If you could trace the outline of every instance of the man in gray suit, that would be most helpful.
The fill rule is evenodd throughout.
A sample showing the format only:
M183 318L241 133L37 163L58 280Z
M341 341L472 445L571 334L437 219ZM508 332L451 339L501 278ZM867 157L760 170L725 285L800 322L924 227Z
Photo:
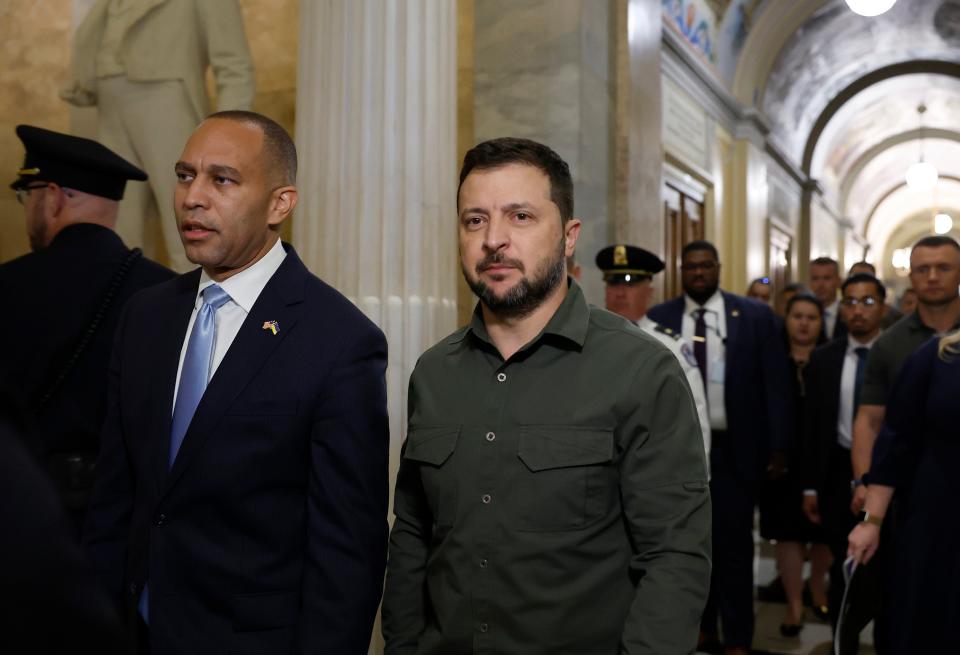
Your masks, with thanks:
M171 171L180 153L180 149L198 123L211 112L206 89L206 71L211 67L216 81L218 110L251 108L254 91L253 68L237 0L97 0L75 34L72 81L61 92L61 97L74 106L98 106L98 140L127 160L148 172L151 186L132 189L121 206L118 231L128 243L143 244L143 223L151 203L155 203L162 225L166 249L171 266L181 272L191 267L184 256L172 211L175 178Z

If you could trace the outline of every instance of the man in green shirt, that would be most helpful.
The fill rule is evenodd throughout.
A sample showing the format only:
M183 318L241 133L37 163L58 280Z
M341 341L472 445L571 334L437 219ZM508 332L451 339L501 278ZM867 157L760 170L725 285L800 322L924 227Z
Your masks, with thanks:
M617 315L587 305L579 286L565 275L565 258L573 254L581 223L573 215L572 183L567 165L549 148L528 140L506 138L482 143L467 153L461 173L458 203L460 256L464 276L480 300L471 322L423 354L410 380L408 432L397 482L383 613L383 628L387 655L459 653L617 655L692 653L710 581L710 504L702 439L691 391L671 352Z

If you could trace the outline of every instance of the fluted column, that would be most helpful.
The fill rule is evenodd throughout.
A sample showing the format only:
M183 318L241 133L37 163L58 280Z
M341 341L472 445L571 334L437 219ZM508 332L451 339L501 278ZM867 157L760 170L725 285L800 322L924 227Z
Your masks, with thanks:
M456 328L456 147L456 3L446 0L312 0L300 4L296 139L300 155L299 187L302 196L293 221L292 241L309 268L348 297L385 331L389 345L388 391L391 426L391 472L395 474L406 418L406 385L419 354Z

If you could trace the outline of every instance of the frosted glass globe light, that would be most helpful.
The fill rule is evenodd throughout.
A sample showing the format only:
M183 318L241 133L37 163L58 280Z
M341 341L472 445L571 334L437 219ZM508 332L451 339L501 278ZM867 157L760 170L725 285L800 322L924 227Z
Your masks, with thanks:
M862 16L871 17L878 16L888 11L895 4L896 0L846 0L848 7L855 13Z
M937 184L938 174L936 167L932 164L924 161L918 161L910 166L906 172L905 180L910 189L916 191L929 191Z
M953 221L950 215L943 213L938 213L934 219L934 231L938 234L946 234L952 230L953 226Z

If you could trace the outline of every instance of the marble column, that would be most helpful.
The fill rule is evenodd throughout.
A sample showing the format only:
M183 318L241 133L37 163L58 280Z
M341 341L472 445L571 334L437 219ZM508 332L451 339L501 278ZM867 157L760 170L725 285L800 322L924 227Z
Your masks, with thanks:
M662 197L663 174L661 53L662 31L661 4L642 0L614 0L615 50L615 194L612 233L614 239L643 247L660 255L664 255L664 213Z
M431 0L318 0L301 3L297 95L296 140L300 156L299 188L302 196L293 221L292 242L309 268L356 303L385 332L389 345L388 391L391 434L391 478L395 475L406 419L406 388L409 376L421 352L455 329L457 264L456 241L456 4Z

